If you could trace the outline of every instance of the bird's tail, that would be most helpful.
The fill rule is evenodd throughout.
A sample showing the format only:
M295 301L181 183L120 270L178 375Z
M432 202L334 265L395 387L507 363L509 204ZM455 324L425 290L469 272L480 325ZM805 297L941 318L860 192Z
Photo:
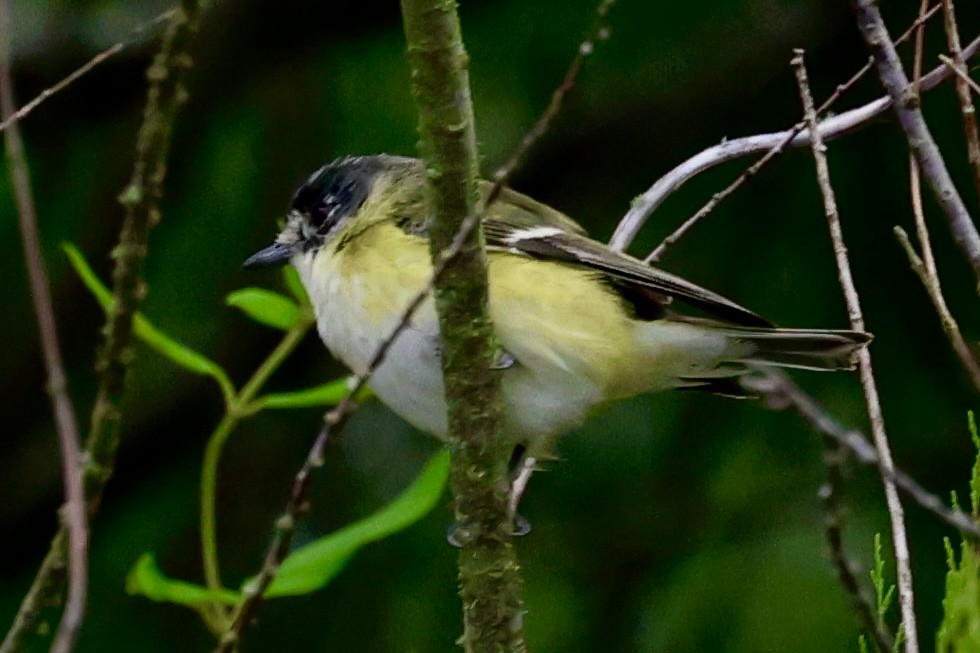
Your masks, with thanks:
M855 354L872 340L872 335L860 331L739 327L692 319L670 319L647 322L638 331L640 349L646 356L642 368L648 370L649 392L670 388L697 389L732 396L749 396L736 379L755 366L772 366L824 371L854 369Z
M717 334L728 338L730 345L728 349L737 356L735 362L822 371L847 370L854 369L856 363L855 354L872 340L872 335L864 332L846 330L729 328L725 327L716 329Z

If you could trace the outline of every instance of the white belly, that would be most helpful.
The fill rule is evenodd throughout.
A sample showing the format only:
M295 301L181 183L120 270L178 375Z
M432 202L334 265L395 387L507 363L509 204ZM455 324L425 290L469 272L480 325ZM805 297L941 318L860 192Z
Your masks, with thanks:
M566 368L545 357L532 355L534 334L512 328L498 328L497 332L505 350L518 359L511 367L501 370L505 415L505 431L516 441L525 443L533 452L546 456L553 435L578 426L601 398L600 390L576 370ZM364 373L382 341L394 330L403 309L414 297L417 290L414 284L389 284L385 287L369 286L359 275L342 275L336 270L324 270L332 263L317 261L321 267L314 282L310 277L308 266L297 266L316 307L318 331L329 350L356 373ZM417 428L445 439L447 430L446 409L443 393L438 326L431 296L419 307L408 326L394 342L384 360L374 373L368 385L386 405ZM491 306L492 318L503 327L520 319L507 307ZM398 306L394 311L384 307Z
M385 404L417 428L444 438L447 427L439 353L438 329L432 299L427 299L393 343L383 361L373 374L368 385ZM391 313L381 318L367 313L363 282L359 277L342 281L333 276L325 285L325 302L318 302L317 324L320 337L334 356L346 364L356 374L364 374L382 342L392 333L399 321L400 314ZM408 293L400 305L407 306L413 297ZM345 306L345 310L335 310L340 306Z

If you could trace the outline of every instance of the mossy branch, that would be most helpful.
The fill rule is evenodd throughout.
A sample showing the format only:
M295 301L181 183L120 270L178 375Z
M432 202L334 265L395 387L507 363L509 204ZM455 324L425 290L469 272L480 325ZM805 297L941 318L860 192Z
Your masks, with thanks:
M172 129L177 113L187 96L183 81L192 63L188 46L200 20L203 4L198 0L183 0L179 9L174 12L162 41L161 49L147 70L148 97L137 141L133 176L119 198L124 208L124 219L117 245L113 251L113 305L104 329L105 340L96 362L99 379L99 388L91 416L90 429L85 443L84 492L89 514L94 513L113 469L122 421L121 403L127 369L132 358L132 325L134 316L146 292L140 273L146 255L149 232L160 220L159 202L162 197ZM11 653L23 649L25 637L36 631L43 607L61 607L64 598L66 539L63 525L51 542L49 551L0 649L0 653Z
M518 564L511 539L512 525L508 507L509 482L507 464L511 452L500 432L500 376L492 370L496 349L488 308L488 290L486 257L481 226L475 218L477 169L475 135L465 53L455 3L451 0L401 0L415 97L420 117L421 151L426 164L432 261L438 262L460 232L469 231L461 250L436 282L436 304L443 342L442 361L452 452L451 483L458 529L467 535L461 538L459 566L460 591L464 610L463 646L466 651L524 651L521 587Z

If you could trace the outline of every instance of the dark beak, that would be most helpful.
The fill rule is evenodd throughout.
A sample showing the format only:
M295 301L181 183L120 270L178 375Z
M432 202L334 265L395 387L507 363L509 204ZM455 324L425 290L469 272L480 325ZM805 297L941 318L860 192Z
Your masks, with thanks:
M261 250L250 257L243 263L243 267L247 269L255 269L282 266L289 262L295 251L295 246L279 242L276 242L271 245Z

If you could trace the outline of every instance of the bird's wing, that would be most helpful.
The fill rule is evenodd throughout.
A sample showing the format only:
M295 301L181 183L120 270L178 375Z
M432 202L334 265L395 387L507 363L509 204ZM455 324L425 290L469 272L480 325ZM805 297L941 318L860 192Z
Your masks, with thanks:
M669 273L650 266L628 255L617 252L586 236L580 226L569 218L529 198L511 191L513 196L503 197L491 207L483 225L487 245L489 249L569 263L600 272L616 284L628 289L641 290L645 301L663 304L663 297L674 299L698 308L719 318L744 326L772 326L770 322L746 308L718 294ZM514 202L515 195L521 202Z

